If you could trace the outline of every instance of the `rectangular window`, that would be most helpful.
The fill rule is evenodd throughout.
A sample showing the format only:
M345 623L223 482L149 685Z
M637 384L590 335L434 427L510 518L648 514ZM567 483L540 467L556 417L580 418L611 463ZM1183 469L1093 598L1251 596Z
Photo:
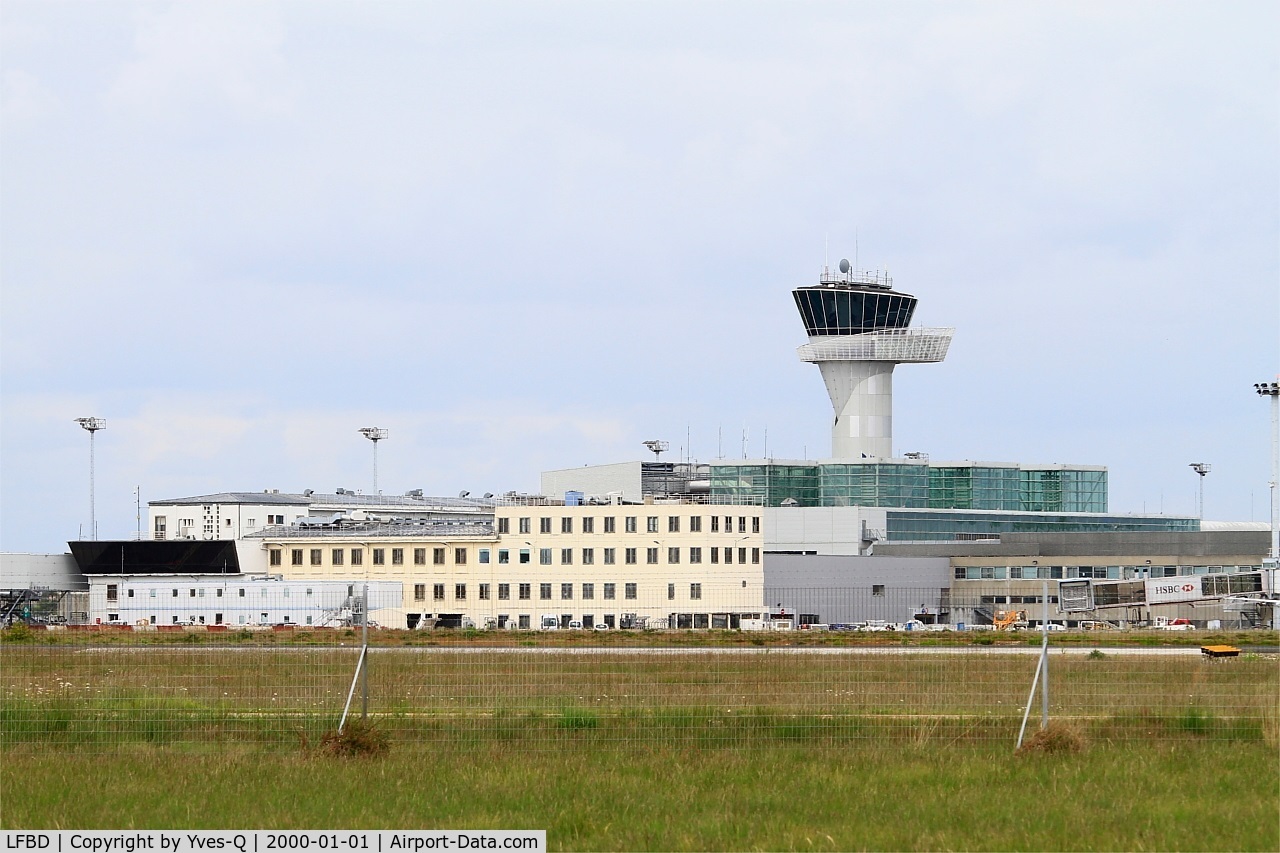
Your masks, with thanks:
M630 565L636 564L637 560L637 548L626 548L624 554L624 563Z
M281 566L281 549L269 549L269 566Z
M654 547L646 548L646 563L651 565L658 564L658 548Z
M603 597L607 600L612 600L616 599L616 583L605 583L603 586Z
M445 561L446 549L442 547L433 547L433 565L444 565Z
M637 597L637 583L626 583L624 586L624 597L629 600L635 600Z
M616 548L604 548L604 564L609 565L615 564L616 560Z
M539 565L552 565L552 549L548 548L542 548L539 552Z
M497 532L500 534L509 534L509 518L505 517L501 517L497 519Z
M733 518L730 516L724 516L724 532L728 534L733 532Z
M106 588L106 597L107 601L112 602L118 601L118 592L119 586L116 584L108 584Z
M616 532L615 523L615 517L604 517L604 532L607 534L611 534Z
M756 516L752 518L752 533L756 534L760 533L760 516Z
M291 564L295 566L299 566L303 565L303 549L291 549Z
M719 547L709 547L710 562L713 564L719 564Z
M700 600L702 597L702 583L690 583L690 598L693 600Z
M426 584L414 584L414 600L420 602L426 600Z
M590 548L584 548L582 551L582 561L583 565L594 565L594 549Z
M594 600L594 583L582 583L582 598L585 600Z
M433 601L444 601L445 597L445 585L442 583L435 583L433 586Z
M566 534L573 534L573 518L569 516L561 518L561 533Z
M467 549L463 547L455 548L455 565L465 565L467 562Z
M540 600L550 600L551 598L552 587L551 583L540 583Z
M710 516L710 532L714 533L719 532L719 516Z
M881 584L872 584L872 595L881 597L885 596L885 585Z
M667 596L668 600L673 600L675 597L675 583L669 583L667 590Z
M738 533L746 533L747 529L747 521L746 517L738 517Z
M154 534L154 539L159 540L163 540L166 538L167 524L167 516L156 516L154 520L155 521Z
M659 528L658 523L660 519L656 516L646 517L646 529L648 533L659 533Z
M480 549L478 560L480 564L490 564L490 549L485 549Z
M404 565L404 548L392 548L392 565Z
M498 549L498 564L509 564L509 549Z
M531 519L528 517L520 517L518 527L520 534L529 534L531 531Z
M594 518L590 517L584 517L582 520L582 534L590 534L594 533Z
M738 549L738 564L746 564L747 560L747 550L744 546Z
M374 548L372 551L372 564L378 566L385 565L385 549L381 548Z
M519 554L519 564L528 564L531 560L531 553L529 549L520 549Z
M733 564L733 550L730 546L723 549L724 555L724 564Z
M701 547L690 547L689 562L692 564L698 564L702 562L702 551Z
M359 548L352 548L350 554L350 565L355 566L359 566L363 564L363 550Z
M560 596L561 600L573 600L573 583L561 583Z
M679 547L668 547L668 564L678 564L680 561L680 551Z
M751 560L752 564L760 564L760 556L761 550L757 547L753 547L751 550Z
M309 555L310 561L310 565L314 566L318 566L322 565L322 549L316 548L312 548Z
M490 595L491 585L487 583L483 583L479 585L478 594L479 600L490 600Z
M531 626L531 617L527 614L520 614L518 617L518 628L522 630L528 630Z
M498 600L510 600L510 583L500 583L498 586Z
M541 534L550 534L552 530L552 521L550 517L543 517L539 519L539 528Z
M699 533L702 531L701 516L692 516L690 519L690 532L695 533Z
M422 547L414 547L414 565L422 566L426 564L426 548Z
M561 550L560 561L561 565L571 565L573 562L573 548L562 548Z
M668 516L668 533L676 533L680 532L680 516Z
M625 533L636 533L638 529L637 526L637 517L625 517Z
M520 583L518 586L518 595L520 600L529 600L531 597L531 583Z
M342 566L344 563L345 550L341 548L335 548L331 550L331 563L335 566Z

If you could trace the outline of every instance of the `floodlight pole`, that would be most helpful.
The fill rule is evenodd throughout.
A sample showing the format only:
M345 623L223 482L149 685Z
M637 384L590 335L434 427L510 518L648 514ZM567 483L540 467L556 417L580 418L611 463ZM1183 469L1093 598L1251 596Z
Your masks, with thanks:
M95 484L94 439L96 431L105 429L105 419L94 417L75 418L78 424L90 434L89 474L89 489L91 520L91 540L96 541L98 537L97 533L95 501Z
M1274 381L1254 384L1255 389L1260 396L1269 397L1271 401L1271 424L1272 428L1271 447L1271 476L1269 485L1271 504L1271 539L1269 556L1274 566L1280 559L1280 503L1277 499L1277 490L1280 485L1280 382Z
M1204 514L1204 478L1212 469L1211 465L1207 463L1198 462L1188 464L1199 476L1199 487L1198 518L1203 522Z
M378 464L377 445L379 441L387 438L389 434L389 430L375 427L359 428L360 433L373 442L374 453L373 480L373 493L375 496L379 494L378 487Z

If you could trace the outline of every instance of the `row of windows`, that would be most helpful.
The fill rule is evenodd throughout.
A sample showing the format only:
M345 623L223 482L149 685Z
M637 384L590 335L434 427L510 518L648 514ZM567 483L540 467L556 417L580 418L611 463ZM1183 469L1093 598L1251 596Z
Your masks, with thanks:
M206 596L207 588L203 587L187 588L185 597L179 588L171 588L169 596L162 596L161 591L154 586L147 588L149 598L165 597L176 598L182 597L193 598L202 598ZM119 584L106 584L106 601L119 601ZM270 592L277 593L286 598L291 597L292 587L271 587ZM219 586L211 588L212 597L223 598L226 591L225 587ZM126 591L126 598L140 597L137 590L129 587ZM237 588L237 597L243 598L247 597L246 588ZM269 588L263 585L260 589L260 597L268 597ZM306 597L314 595L314 589L307 587L303 593Z
M1203 566L1145 565L1138 566L984 566L954 567L954 578L958 580L1022 580L1045 579L1073 579L1084 578L1122 580L1257 571L1261 566Z
M666 564L680 564L685 550L689 564L702 564L705 558L712 564L722 563L729 565L736 564L760 564L760 548L707 547L695 546L684 549L674 546L666 548ZM622 550L623 564L639 564L639 548L588 548L576 549L581 565L595 565L598 550L603 565L617 565L618 550ZM291 566L323 566L324 548L308 549L294 548L289 550ZM559 565L574 565L576 551L572 548L539 548L538 559L539 565L554 565L555 552L559 551ZM390 550L390 565L404 565L405 548L372 548L371 552L372 564L376 566L387 565L387 550ZM484 565L490 564L496 549L496 562L501 565L511 564L511 550L482 548L478 552L478 563ZM330 565L343 566L349 549L333 548L330 552ZM644 562L651 565L660 563L661 547L644 548ZM447 548L433 547L431 561L432 565L446 565ZM350 566L363 566L364 548L350 548ZM413 565L427 565L427 548L413 548ZM453 565L467 565L467 548L454 548ZM282 549L270 549L269 564L274 567L282 564ZM519 549L516 556L520 564L531 564L532 553L531 549Z
M709 533L734 533L734 516L709 516ZM759 516L738 516L736 532L743 533L749 532L759 534L761 521ZM558 532L562 534L575 534L575 516L559 517ZM662 533L661 516L645 516L645 533ZM682 516L673 515L666 517L665 533L681 533ZM594 534L596 530L596 519L592 517L583 517L578 519L581 534ZM625 516L623 520L625 533L639 533L640 516ZM552 517L538 517L539 534L552 534L556 526ZM532 535L533 517L519 517L517 527L519 534ZM688 533L703 533L703 516L689 516L688 521ZM617 533L617 517L607 516L601 519L603 534ZM497 519L498 534L510 534L510 517L501 517Z
M592 582L577 584L565 582L558 585L558 600L574 600L576 587L582 600L595 600L598 586L603 600L616 600L618 584L611 582L597 584ZM518 600L532 600L533 583L501 584L480 583L478 587L478 599L482 601L491 600L496 586L496 600L512 600L513 586ZM556 585L548 582L538 583L538 600L553 600ZM446 583L431 584L431 600L436 601L446 601ZM625 600L635 600L638 596L638 583L623 583L623 596ZM468 599L468 584L456 583L453 590L453 600L462 601ZM428 584L414 584L414 601L427 601ZM696 601L702 598L703 584L697 582L689 584L689 598ZM677 584L670 582L667 586L667 599L672 600L676 599Z

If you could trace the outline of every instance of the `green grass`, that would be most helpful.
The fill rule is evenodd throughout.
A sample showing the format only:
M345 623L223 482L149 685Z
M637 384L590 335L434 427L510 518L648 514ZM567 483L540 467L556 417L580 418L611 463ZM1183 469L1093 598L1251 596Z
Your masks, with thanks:
M383 759L339 759L326 756L318 745L272 750L189 745L178 748L133 746L95 755L28 748L7 750L0 772L4 828L509 828L546 829L551 850L800 850L913 849L1022 850L1276 850L1280 843L1275 794L1278 782L1275 748L1262 743L1222 744L1192 738L1175 744L1092 745L1079 754L1013 756L1008 748L945 750L936 742L846 745L836 750L818 748L808 739L779 736L752 749L674 746L657 737L615 742L599 737L599 729L575 729L550 750L525 750L509 742L396 744Z

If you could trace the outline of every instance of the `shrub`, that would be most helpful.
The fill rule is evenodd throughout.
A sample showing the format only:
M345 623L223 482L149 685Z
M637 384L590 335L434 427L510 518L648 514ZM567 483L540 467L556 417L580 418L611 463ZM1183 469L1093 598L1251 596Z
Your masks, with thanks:
M321 740L321 750L328 754L337 757L378 757L383 755L389 750L389 741L386 734L365 720L357 718L348 720L341 731L335 730L326 733Z
M1018 755L1037 754L1055 754L1080 752L1085 746L1084 738L1076 728L1065 723L1051 722L1048 727L1038 731L1025 741L1017 751Z

